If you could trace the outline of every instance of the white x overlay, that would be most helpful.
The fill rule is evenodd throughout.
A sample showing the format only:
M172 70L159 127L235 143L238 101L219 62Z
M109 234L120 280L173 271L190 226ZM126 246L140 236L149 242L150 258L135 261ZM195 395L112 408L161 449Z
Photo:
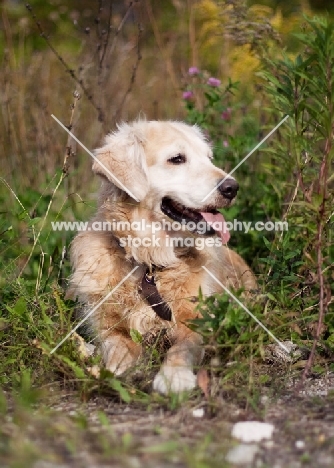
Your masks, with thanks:
M94 307L74 328L64 337L50 353L51 354L52 354L72 335L90 316L109 298L134 272L136 270L140 267L140 266L135 266L131 271L100 301Z
M100 301L94 307L57 345L49 354L53 354L77 329L102 305L135 271L140 266L137 266L129 273ZM234 299L234 301L250 315L286 353L290 354L289 350L285 347L283 343L278 340L257 318L257 317L248 310L246 306L242 304L237 297L232 294L205 266L201 266L224 290L228 295ZM119 181L117 177L113 175L111 171L84 145L81 142L75 135L52 114L51 113L52 118L94 159L128 194L138 202L140 201ZM271 130L265 138L261 140L246 157L242 159L226 177L222 180L219 183L202 201L204 201L239 167L288 119L289 115L286 115L275 128Z

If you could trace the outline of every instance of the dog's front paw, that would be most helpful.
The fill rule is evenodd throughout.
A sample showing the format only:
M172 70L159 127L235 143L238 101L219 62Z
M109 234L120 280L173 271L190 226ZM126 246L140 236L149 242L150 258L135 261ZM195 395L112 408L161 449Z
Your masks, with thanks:
M153 389L159 392L164 394L173 393L181 393L179 392L190 390L196 387L196 377L193 372L189 368L185 367L167 366L163 366L159 372L155 377L153 384Z

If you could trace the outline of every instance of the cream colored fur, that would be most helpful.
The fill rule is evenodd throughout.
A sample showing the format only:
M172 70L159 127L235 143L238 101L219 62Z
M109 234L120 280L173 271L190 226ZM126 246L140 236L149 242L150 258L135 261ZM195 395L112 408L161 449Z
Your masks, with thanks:
M162 393L182 391L193 388L196 384L194 369L202 359L201 337L186 326L187 321L199 315L190 299L197 296L200 288L205 296L222 291L219 286L201 267L205 266L227 287L244 287L249 290L255 287L255 278L241 257L226 246L210 247L199 250L193 247L177 248L164 246L166 236L191 237L189 231L168 232L164 230L154 233L161 241L161 247L143 246L132 246L120 247L118 239L126 237L153 237L152 229L147 227L146 231L87 231L79 233L73 241L71 248L72 276L70 280L69 296L83 303L85 312L107 295L136 266L140 267L100 307L89 320L90 326L98 335L106 368L119 375L136 362L141 353L141 347L132 341L129 330L134 329L144 334L153 328L166 328L173 343L153 384L154 389ZM115 133L107 136L104 145L94 153L98 160L93 162L93 171L101 176L102 180L97 213L90 225L96 221L140 221L144 219L147 223L167 221L173 222L160 211L161 199L167 196L190 208L201 211L208 209L227 207L231 201L226 199L216 190L203 205L202 200L226 174L211 163L212 154L211 149L199 128L178 122L138 121L131 124L122 124ZM159 293L170 306L174 315L171 323L160 319L139 293L138 286L147 267L152 265L158 266L155 279ZM188 161L184 164L174 165L167 161L178 154L184 154Z

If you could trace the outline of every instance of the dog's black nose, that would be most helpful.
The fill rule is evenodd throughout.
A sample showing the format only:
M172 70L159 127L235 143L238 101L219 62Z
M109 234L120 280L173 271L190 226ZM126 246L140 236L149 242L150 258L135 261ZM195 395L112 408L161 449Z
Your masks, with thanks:
M221 194L226 198L230 200L232 200L237 194L239 187L239 185L234 178L227 178L219 185L218 189Z

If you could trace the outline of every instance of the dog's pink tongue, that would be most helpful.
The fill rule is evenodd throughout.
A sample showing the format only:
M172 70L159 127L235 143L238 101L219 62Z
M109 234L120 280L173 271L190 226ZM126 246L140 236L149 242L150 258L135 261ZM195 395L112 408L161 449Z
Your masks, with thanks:
M206 222L215 229L215 231L219 234L221 238L223 243L227 243L228 242L230 238L230 234L227 228L225 220L222 214L218 212L214 214L213 213L205 212L201 212L201 214Z

